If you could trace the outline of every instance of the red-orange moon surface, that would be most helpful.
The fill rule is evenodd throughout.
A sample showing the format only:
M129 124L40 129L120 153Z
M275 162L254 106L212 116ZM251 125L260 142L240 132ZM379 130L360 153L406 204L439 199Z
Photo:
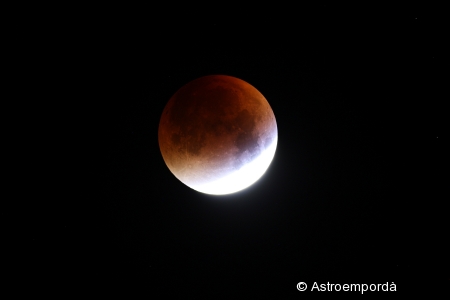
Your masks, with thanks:
M234 77L222 75L210 75L193 80L182 87L172 96L165 107L160 120L158 134L159 144L162 156L169 170L184 184L200 192L219 195L233 193L246 188L258 180L266 171L274 156L278 138L277 127L274 114L267 100L256 88L244 81Z

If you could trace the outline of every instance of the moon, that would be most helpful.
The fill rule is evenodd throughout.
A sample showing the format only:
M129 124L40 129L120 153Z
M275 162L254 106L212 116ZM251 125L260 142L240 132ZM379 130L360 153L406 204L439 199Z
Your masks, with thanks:
M199 192L214 195L221 195L234 193L242 190L253 184L265 173L272 161L276 150L278 138L277 126L274 114L266 98L254 87L245 81L231 76L221 75L209 75L194 80L181 87L170 99L164 109L159 123L158 136L160 150L165 163L176 178L189 187Z

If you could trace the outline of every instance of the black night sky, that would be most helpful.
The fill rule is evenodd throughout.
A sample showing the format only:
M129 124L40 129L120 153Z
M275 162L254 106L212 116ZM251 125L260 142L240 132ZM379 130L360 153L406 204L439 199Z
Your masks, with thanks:
M398 293L413 292L414 286L448 285L448 228L443 189L443 141L447 136L443 131L444 108L442 50L443 41L438 37L438 20L418 8L389 13L369 9L353 10L323 5L310 9L267 10L249 17L248 12L230 11L207 16L182 12L183 17L154 10L147 17L143 10L100 10L87 16L66 33L76 40L67 52L67 68L74 68L71 92L79 98L72 104L82 113L75 119L82 141L77 147L80 163L72 182L83 194L72 199L66 191L54 209L53 222L33 228L30 241L32 252L30 270L37 276L46 265L40 258L43 254L55 262L55 275L64 286L113 291L131 284L153 299L163 299L169 294L203 296L212 299L227 295L243 296L278 295L278 300L304 296L296 288L296 283L396 283ZM256 184L241 192L226 196L212 196L196 192L178 181L165 165L159 149L157 135L160 116L169 98L183 85L199 77L212 74L235 76L253 85L266 97L274 112L278 127L278 145L274 160L266 173Z

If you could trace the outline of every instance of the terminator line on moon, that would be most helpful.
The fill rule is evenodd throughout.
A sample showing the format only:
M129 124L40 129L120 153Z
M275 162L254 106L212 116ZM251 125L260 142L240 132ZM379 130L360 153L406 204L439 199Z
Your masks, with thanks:
M193 189L203 193L218 195L234 193L248 187L258 180L266 171L274 156L277 144L278 133L274 114L269 104L265 98L255 87L244 81L234 77L222 75L210 75L193 80L178 90L171 98L163 111L159 126L158 135L160 149L164 160L170 171L183 183Z

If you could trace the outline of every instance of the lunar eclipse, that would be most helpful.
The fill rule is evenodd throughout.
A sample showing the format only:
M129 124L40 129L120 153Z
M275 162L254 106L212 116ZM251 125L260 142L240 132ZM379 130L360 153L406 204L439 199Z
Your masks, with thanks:
M193 80L179 89L170 99L164 109L159 123L158 136L160 151L165 162L170 171L184 184L197 191L208 194L219 195L234 193L244 189L256 182L267 170L275 154L278 137L276 121L274 114L267 100L255 87L244 81L234 77L222 75L210 75Z

